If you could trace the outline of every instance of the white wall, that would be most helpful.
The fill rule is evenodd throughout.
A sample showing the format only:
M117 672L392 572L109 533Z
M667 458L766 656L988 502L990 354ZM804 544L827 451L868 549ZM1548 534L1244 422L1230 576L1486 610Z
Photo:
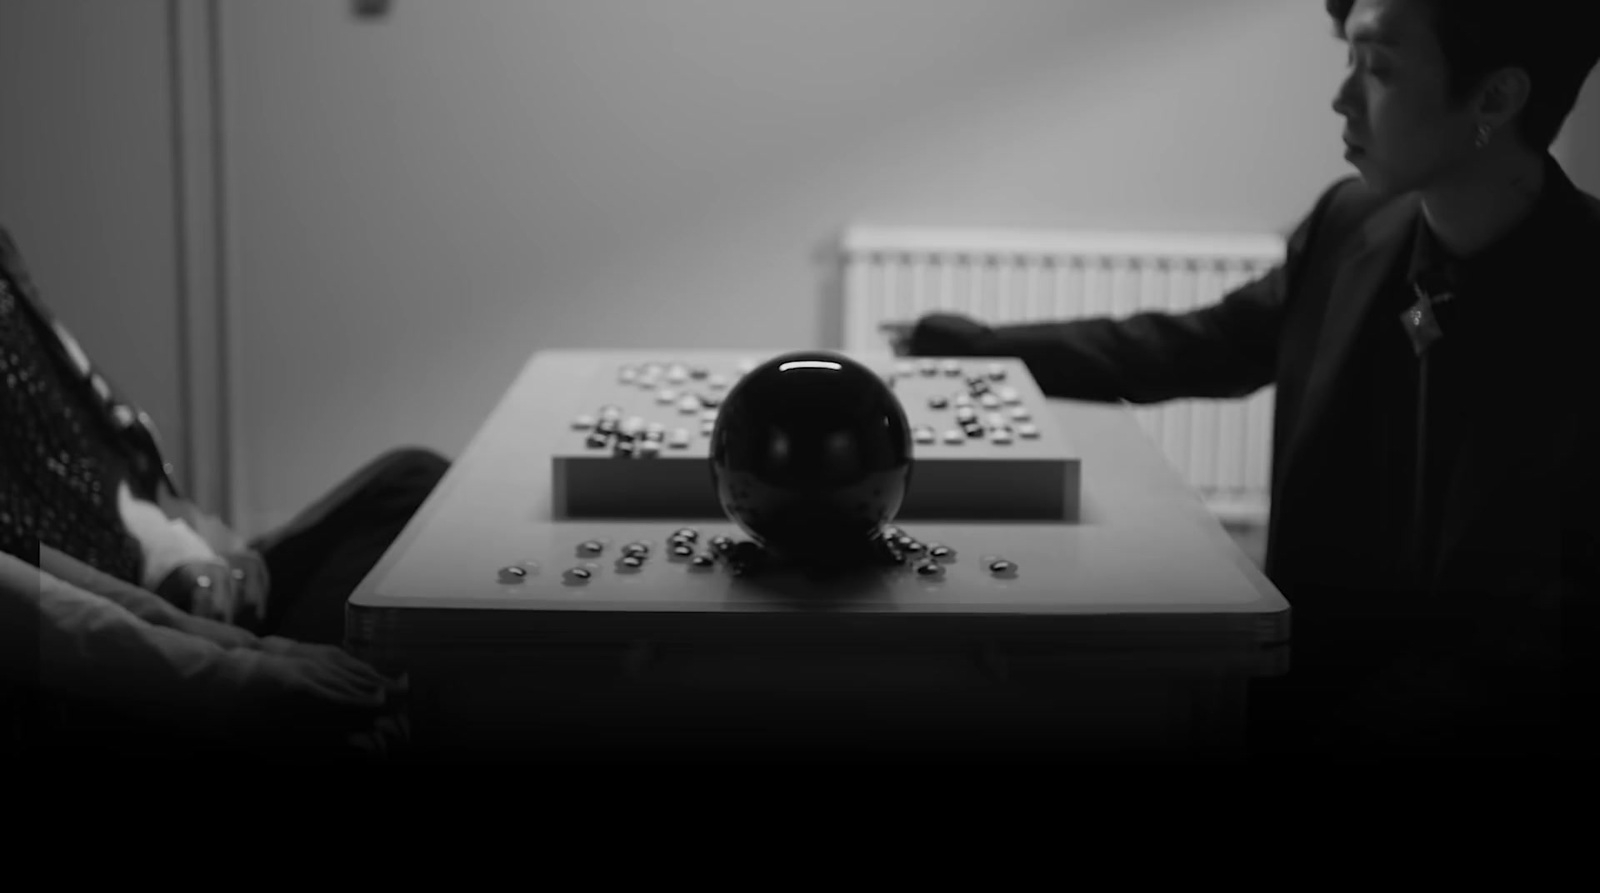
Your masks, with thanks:
M187 469L180 391L177 278L167 0L0 0L0 222L16 239L43 297L107 375L155 418L171 461Z
M1590 194L1600 196L1600 71L1591 75L1552 151L1577 186Z
M385 22L359 23L342 3L291 0L225 6L236 297L243 303L248 489L260 525L282 518L379 450L414 442L456 454L534 349L558 347L830 346L833 337L812 252L848 221L1272 232L1288 228L1343 166L1331 100L1343 58L1318 4L1273 0L985 0L464 0L399 2Z

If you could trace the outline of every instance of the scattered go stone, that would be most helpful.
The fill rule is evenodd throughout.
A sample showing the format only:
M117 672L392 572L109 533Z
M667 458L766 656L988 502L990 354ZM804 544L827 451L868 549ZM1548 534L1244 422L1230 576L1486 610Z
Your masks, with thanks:
M989 563L989 571L996 576L1014 576L1017 570L1017 566L1014 562L1003 559L997 559Z
M527 575L527 570L519 566L508 566L500 569L499 574L499 578L500 582L514 584L523 582Z
M566 581L576 583L581 583L589 581L592 577L592 571L584 567L575 567L566 569L563 573L563 576Z
M604 546L600 541L594 540L590 540L580 544L579 549L580 554L595 556L600 555L604 550Z

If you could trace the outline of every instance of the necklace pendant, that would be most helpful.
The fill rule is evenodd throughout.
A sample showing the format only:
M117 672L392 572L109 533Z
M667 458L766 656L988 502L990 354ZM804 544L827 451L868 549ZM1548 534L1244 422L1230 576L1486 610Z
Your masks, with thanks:
M1434 301L1418 287L1416 291L1419 299L1400 314L1400 321L1411 341L1415 354L1420 357L1433 343L1444 336L1433 311Z

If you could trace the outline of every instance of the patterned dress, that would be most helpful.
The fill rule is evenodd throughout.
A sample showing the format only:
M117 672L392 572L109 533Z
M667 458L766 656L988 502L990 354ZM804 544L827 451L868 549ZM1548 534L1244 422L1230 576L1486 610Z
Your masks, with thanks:
M170 481L170 467L160 460L148 417L120 399L93 367L66 329L53 319L40 302L10 240L0 230L0 550L38 566L40 544L47 545L120 579L139 586L144 562L142 547L126 528L116 500L118 483L126 479L135 495L150 499L159 481Z

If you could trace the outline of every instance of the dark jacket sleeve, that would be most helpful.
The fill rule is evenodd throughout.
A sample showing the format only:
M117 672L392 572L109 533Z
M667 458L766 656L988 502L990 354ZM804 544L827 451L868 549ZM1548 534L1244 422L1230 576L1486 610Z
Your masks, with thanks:
M1355 178L1343 178L1325 190L1288 239L1285 260L1263 276L1228 293L1216 304L1181 313L1148 310L1119 320L1105 317L991 326L962 315L944 313L927 315L917 321L906 346L912 356L993 356L1022 358L1046 396L1105 402L1151 403L1186 397L1240 398L1273 382L1284 307L1296 285L1326 212L1336 193Z

